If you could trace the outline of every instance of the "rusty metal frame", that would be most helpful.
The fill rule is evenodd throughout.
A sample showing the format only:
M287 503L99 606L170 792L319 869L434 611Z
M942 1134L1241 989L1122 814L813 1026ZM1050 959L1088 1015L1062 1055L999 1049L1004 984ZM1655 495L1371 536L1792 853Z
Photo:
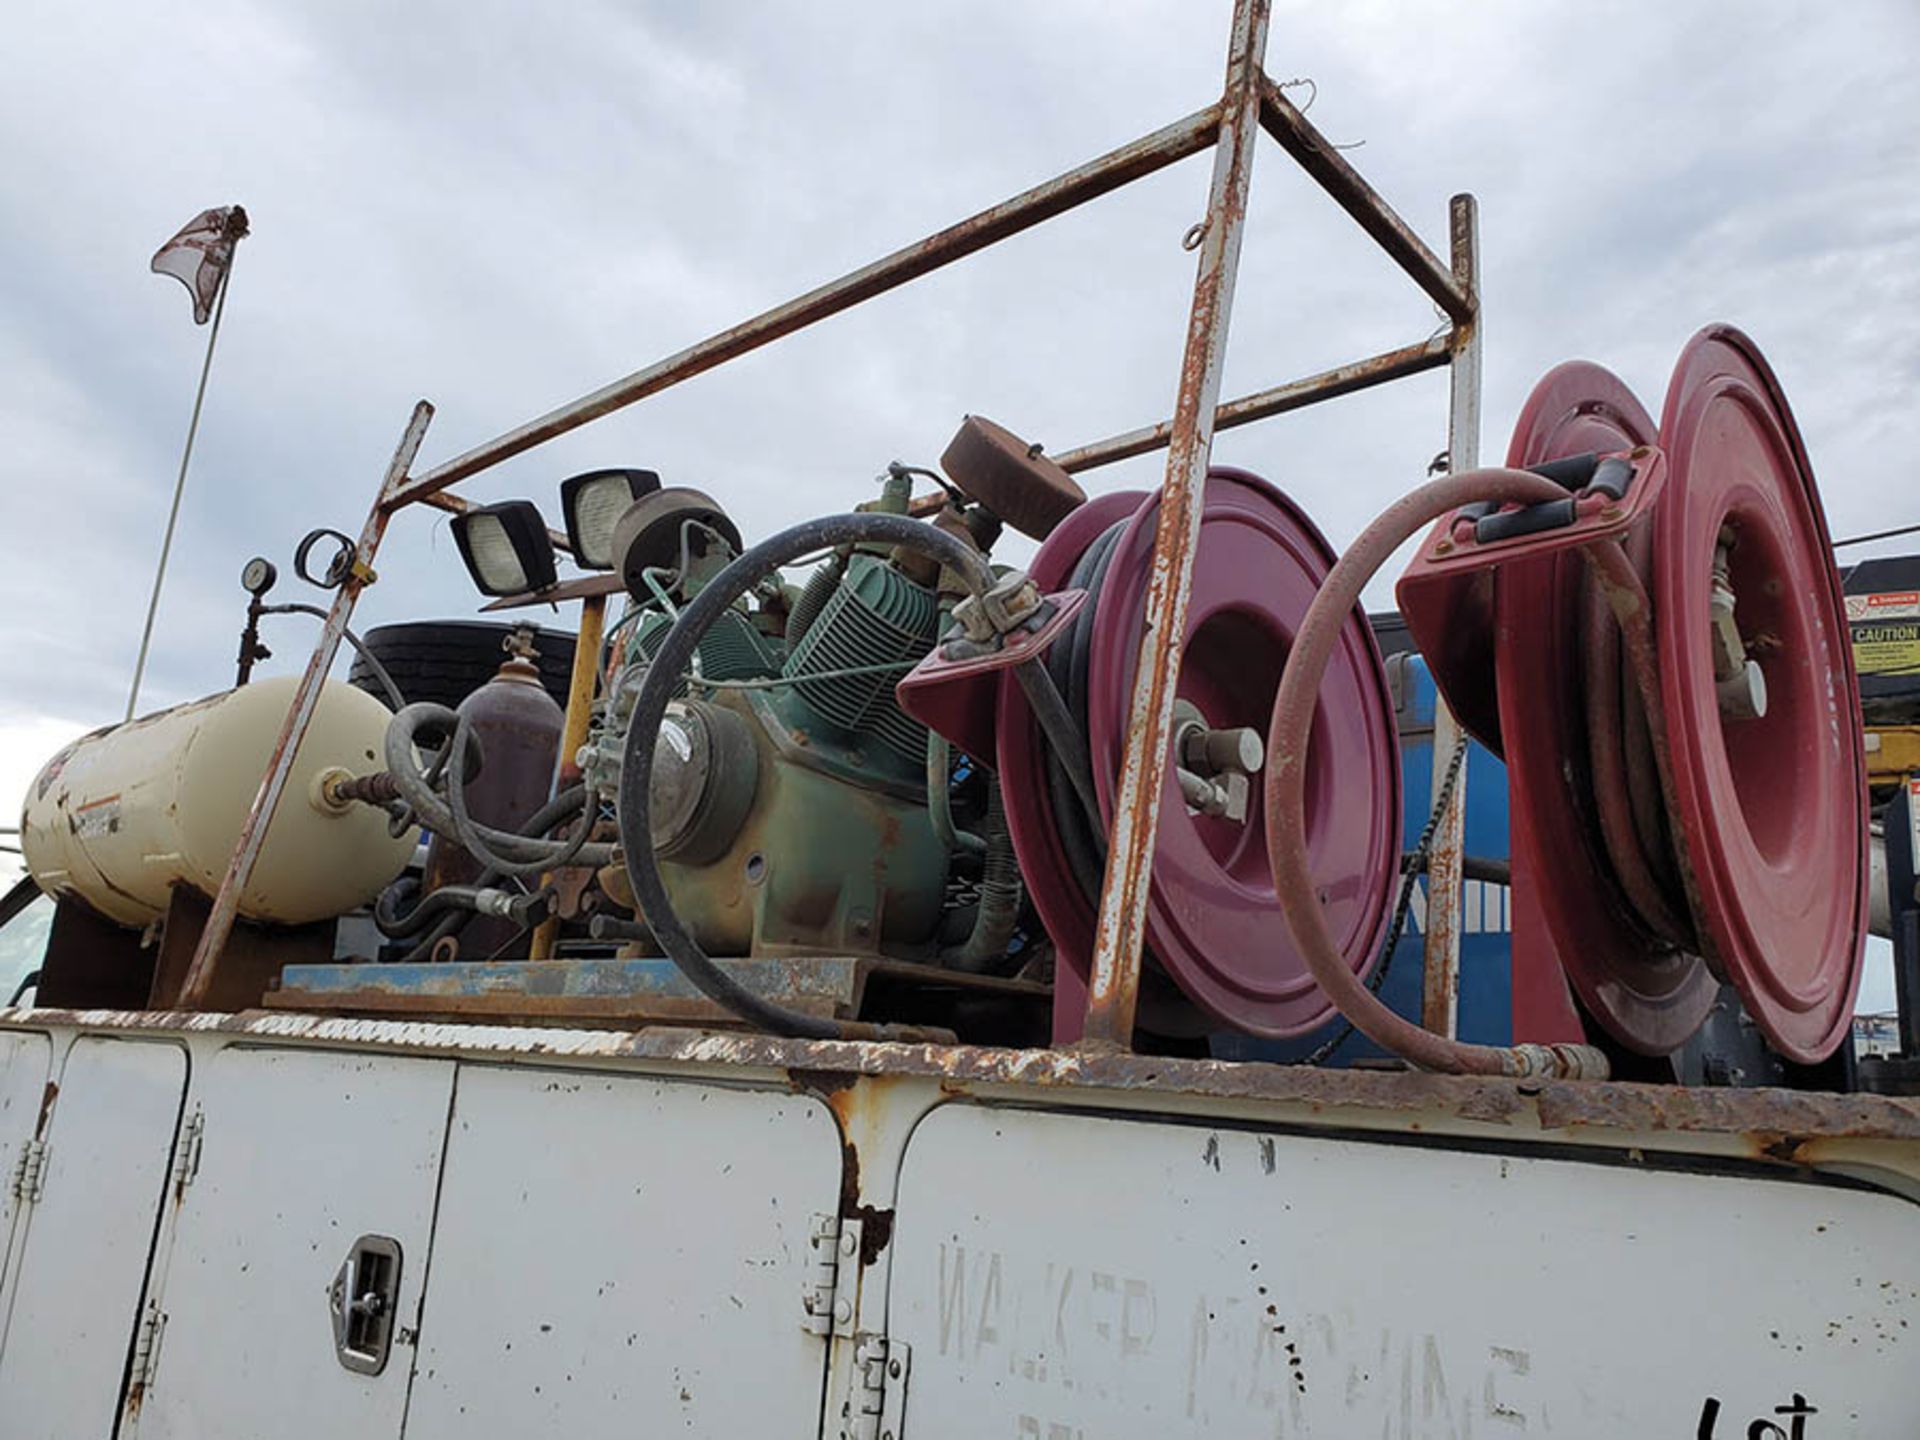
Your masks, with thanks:
M1271 0L1236 0L1223 93L1216 102L1098 158L571 402L416 475L411 469L433 409L424 400L416 407L360 535L353 574L340 588L296 694L217 894L183 987L183 1008L202 1008L243 894L358 594L374 580L373 562L390 516L417 502L457 512L469 507L450 487L522 452L909 282L1208 148L1216 152L1207 215L1195 228L1199 265L1173 414L1169 420L1072 450L1057 457L1069 470L1084 470L1165 448L1168 453L1130 730L1101 905L1086 1032L1091 1048L1130 1048L1142 957L1146 902L1184 620L1213 433L1444 365L1452 371L1449 442L1456 464L1471 463L1478 446L1479 304L1472 200L1458 196L1453 204L1451 265L1443 264L1268 77L1263 68ZM1431 298L1447 318L1447 330L1434 338L1222 403L1219 388L1258 130L1265 130ZM1427 930L1454 936L1457 894L1430 883ZM1458 840L1435 849L1433 877L1458 870Z

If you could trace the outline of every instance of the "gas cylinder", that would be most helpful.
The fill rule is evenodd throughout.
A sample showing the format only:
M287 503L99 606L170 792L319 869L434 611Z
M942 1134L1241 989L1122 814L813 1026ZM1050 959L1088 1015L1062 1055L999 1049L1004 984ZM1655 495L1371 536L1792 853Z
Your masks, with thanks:
M516 831L550 799L564 724L564 712L542 685L533 630L520 626L502 643L508 657L493 677L461 701L458 710L469 722L483 762L464 791L469 814L480 825ZM425 872L425 889L474 882L483 867L453 836L436 834L430 839ZM504 919L476 916L459 935L460 954L467 959L485 959L514 938L517 928Z

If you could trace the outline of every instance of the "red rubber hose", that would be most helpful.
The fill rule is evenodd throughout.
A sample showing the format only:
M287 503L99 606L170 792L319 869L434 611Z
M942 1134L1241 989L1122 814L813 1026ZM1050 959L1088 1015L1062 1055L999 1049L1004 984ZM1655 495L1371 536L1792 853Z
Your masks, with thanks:
M1350 1024L1377 1044L1423 1069L1462 1074L1605 1079L1609 1069L1603 1053L1587 1045L1522 1045L1495 1047L1466 1043L1426 1031L1385 1006L1348 967L1328 929L1308 860L1306 825L1307 745L1322 679L1341 632L1367 584L1401 544L1440 517L1476 500L1525 504L1566 498L1567 491L1555 482L1525 471L1490 468L1444 477L1416 488L1377 517L1339 558L1310 606L1288 657L1269 725L1265 782L1266 836L1275 889L1291 933L1317 983Z

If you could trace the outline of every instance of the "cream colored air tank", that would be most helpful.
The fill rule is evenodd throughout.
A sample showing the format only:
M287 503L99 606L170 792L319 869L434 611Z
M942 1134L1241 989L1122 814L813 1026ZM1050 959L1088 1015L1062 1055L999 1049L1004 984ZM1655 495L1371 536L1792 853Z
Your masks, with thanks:
M37 883L50 894L77 896L106 918L139 927L166 914L174 885L187 884L208 897L216 892L292 699L296 678L278 676L91 734L58 753L37 776L24 804L21 828L23 856ZM383 768L382 747L389 711L371 696L341 682L327 681L240 907L241 915L256 921L295 925L339 915L369 901L401 872L415 844L414 834L390 837L384 812L362 804L332 809L321 799L319 782L334 770L358 776Z

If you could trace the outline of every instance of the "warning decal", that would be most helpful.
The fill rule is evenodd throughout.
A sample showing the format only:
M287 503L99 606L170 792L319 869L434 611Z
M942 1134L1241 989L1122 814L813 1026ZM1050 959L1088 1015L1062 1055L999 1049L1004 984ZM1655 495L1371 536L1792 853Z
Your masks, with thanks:
M1864 623L1855 623L1851 629L1853 657L1856 671L1863 675L1920 675L1920 619L1889 623L1877 619Z
M1920 618L1920 591L1908 590L1861 595L1849 595L1845 597L1846 616L1850 622L1889 619Z

